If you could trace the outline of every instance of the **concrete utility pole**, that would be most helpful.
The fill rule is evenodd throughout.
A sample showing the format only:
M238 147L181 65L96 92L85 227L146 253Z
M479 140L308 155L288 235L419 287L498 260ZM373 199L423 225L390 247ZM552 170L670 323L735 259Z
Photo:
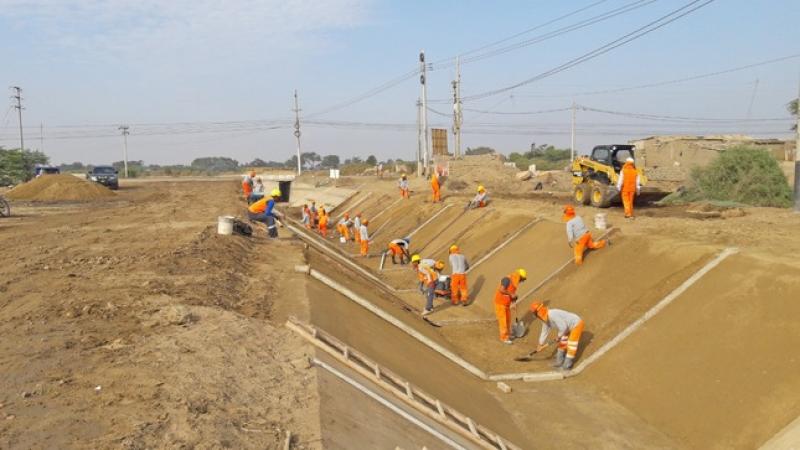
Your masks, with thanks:
M422 104L419 98L416 103L417 109L417 115L418 145L416 157L417 166L416 171L419 178L422 173L422 149L423 145L422 140L422 131L421 124Z
M120 130L123 137L123 151L124 173L124 178L128 178L129 175L128 170L128 162L127 141L127 137L129 134L129 125L121 125L118 129Z
M423 161L424 171L426 175L430 172L428 169L430 157L427 118L427 91L426 68L424 49L419 55L421 73L420 78L422 93L422 123L424 142L424 157Z
M20 142L20 152L24 151L24 137L23 132L22 111L23 109L21 101L22 101L22 88L18 86L13 86L10 88L14 91L14 95L12 95L12 99L16 100L16 104L12 106L18 111L19 132Z
M297 159L297 173L299 176L302 172L301 161L301 148L300 135L301 137L299 114L300 111L297 90L294 90L294 104L295 120L294 129L295 127L294 136L296 137Z
M794 170L794 208L796 212L800 212L800 83L799 81L798 92L796 122L795 163Z
M43 152L44 152L44 141L43 124L44 123L40 122L40 151Z
M453 110L453 132L455 139L455 143L454 156L457 158L461 157L461 126L463 121L461 104L460 91L461 78L460 73L460 57L456 57L456 79L452 82L454 99Z
M576 138L575 134L576 116L576 105L573 100L572 106L572 110L571 133L571 143L570 147L571 151L571 161L575 161L575 138Z

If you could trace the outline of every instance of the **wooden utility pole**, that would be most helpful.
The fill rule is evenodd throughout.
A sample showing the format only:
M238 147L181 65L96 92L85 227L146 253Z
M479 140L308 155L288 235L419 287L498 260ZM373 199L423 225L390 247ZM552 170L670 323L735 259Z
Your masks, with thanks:
M422 105L421 110L423 115L421 116L424 142L423 149L423 162L424 172L427 176L429 172L428 167L430 158L428 129L427 120L427 90L426 67L424 49L419 55L421 76L420 74Z

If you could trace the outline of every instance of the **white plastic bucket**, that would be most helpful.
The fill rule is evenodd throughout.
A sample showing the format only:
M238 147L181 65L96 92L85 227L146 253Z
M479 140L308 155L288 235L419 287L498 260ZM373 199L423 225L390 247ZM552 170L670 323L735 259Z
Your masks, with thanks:
M339 240L341 244L345 244L346 242L346 238L343 236L342 235L339 239Z
M599 230L603 230L607 229L607 215L604 213L597 213L595 216L595 228Z
M234 216L218 216L218 234L223 235L231 235L233 231Z

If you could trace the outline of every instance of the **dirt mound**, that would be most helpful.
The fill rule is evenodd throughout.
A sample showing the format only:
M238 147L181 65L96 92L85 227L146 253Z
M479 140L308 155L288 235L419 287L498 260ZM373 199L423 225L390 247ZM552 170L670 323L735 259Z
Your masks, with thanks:
M459 160L450 160L449 165L449 176L445 187L455 190L466 190L471 194L479 184L485 185L490 194L513 193L523 190L532 190L530 183L521 181L516 178L518 170L514 167L504 166L502 155L492 154L490 155L471 155Z
M103 186L96 183L86 181L71 175L61 174L59 175L45 175L18 186L7 192L6 196L13 200L38 201L84 201L95 200L115 196L114 192Z

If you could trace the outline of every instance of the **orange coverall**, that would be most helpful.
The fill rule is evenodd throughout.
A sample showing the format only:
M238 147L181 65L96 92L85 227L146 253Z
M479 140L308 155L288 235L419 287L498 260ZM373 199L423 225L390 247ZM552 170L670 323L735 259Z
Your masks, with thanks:
M345 223L344 219L337 224L337 229L340 235L340 236L345 238L345 242L350 240L349 229Z
M441 196L439 180L438 174L434 171L431 178L432 196L433 203L441 201Z
M633 217L634 199L639 190L638 173L633 163L625 163L621 172L620 194L624 209L624 214L626 218Z
M575 241L574 248L574 253L575 263L580 266L583 262L584 253L586 249L600 249L606 247L606 240L603 240L596 242L592 240L591 232L587 232L577 240Z
M499 335L501 341L509 341L510 325L510 306L512 302L512 296L508 293L508 288L504 287L502 281L501 282L496 291L494 299L494 307L496 316L498 321Z
M244 178L242 182L242 187L243 195L245 200L249 200L248 199L252 192L252 180L249 178Z
M327 231L328 217L327 213L323 210L320 210L319 217L318 229L320 233L323 237L327 237Z

